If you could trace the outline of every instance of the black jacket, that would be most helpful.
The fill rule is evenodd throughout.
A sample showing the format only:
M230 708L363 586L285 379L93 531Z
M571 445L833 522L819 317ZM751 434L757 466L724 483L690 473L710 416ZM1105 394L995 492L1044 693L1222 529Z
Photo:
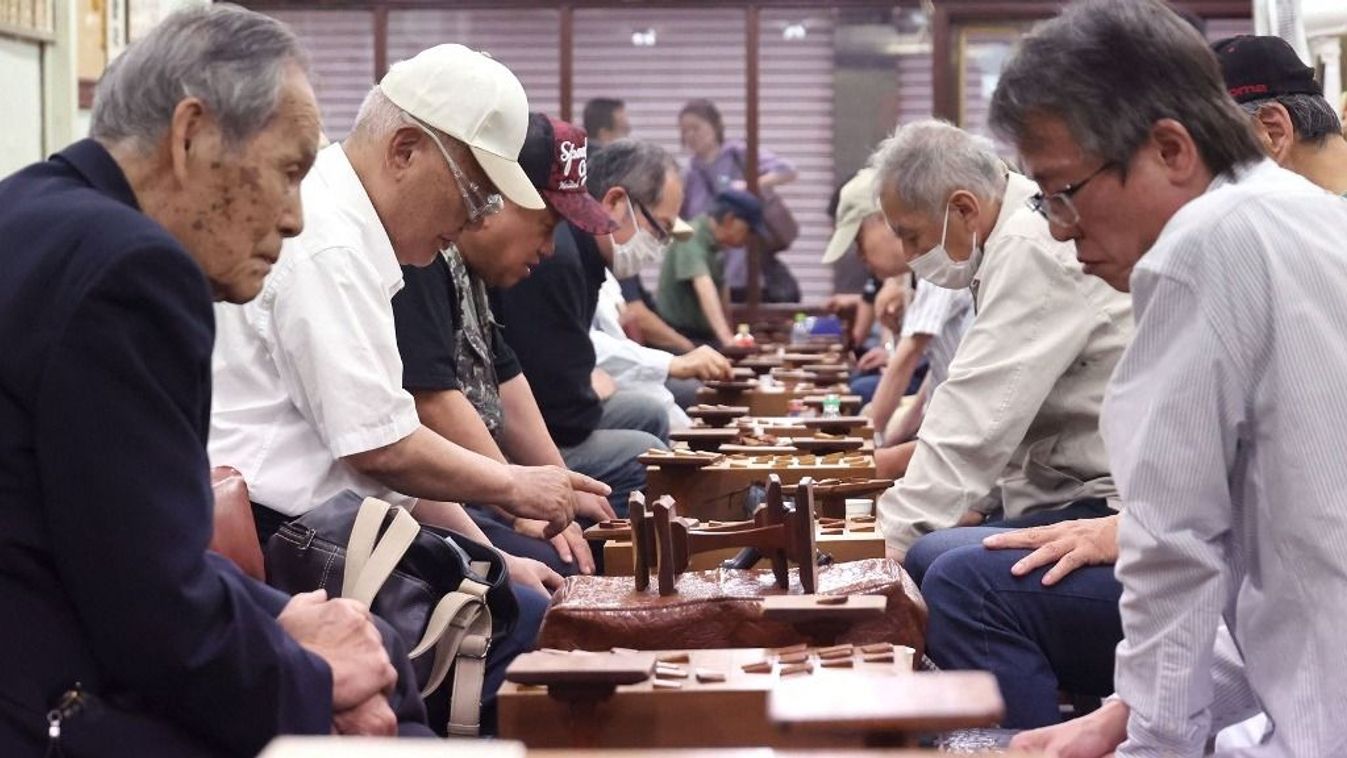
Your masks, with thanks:
M276 733L324 733L330 729L332 679L328 665L296 644L274 620L288 598L240 574L221 557L206 554L213 522L206 452L214 327L210 289L198 265L166 230L140 212L125 175L103 147L87 139L0 182L0 756L41 755L46 746L46 711L77 682L102 703L66 720L66 755L86 744L107 755L166 755L196 744L205 752L254 755ZM139 715L111 719L108 712Z

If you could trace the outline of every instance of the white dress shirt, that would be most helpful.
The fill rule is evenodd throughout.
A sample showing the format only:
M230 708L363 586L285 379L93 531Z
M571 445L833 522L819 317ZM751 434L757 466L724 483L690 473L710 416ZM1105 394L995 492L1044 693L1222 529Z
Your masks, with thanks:
M596 352L596 366L610 375L619 388L646 393L660 401L668 414L671 431L690 427L690 419L678 405L673 395L666 385L670 365L674 356L669 352L641 345L627 336L620 323L620 314L625 305L620 286L610 270L601 288L589 336Z
M1116 497L1099 428L1099 414L1105 385L1133 331L1129 298L1096 278L1085 275L1075 257L1074 245L1053 240L1045 220L1025 205L1038 186L1013 172L1009 177L999 214L973 281L976 314L956 352L946 380L935 391L918 434L918 444L905 476L878 501L877 515L887 546L902 554L924 533L953 526L974 505L985 512L999 506L1008 518L1090 497Z
M284 243L281 257L257 298L246 305L217 304L217 337L213 355L214 388L209 449L212 465L230 465L242 471L254 501L287 515L298 516L347 489L406 505L411 500L362 475L340 459L346 456L387 446L411 434L420 424L413 399L402 387L402 365L396 343L391 299L404 283L391 243L360 181L339 143L323 149L301 187L305 221L303 234Z
M938 286L924 280L918 280L914 298L904 313L900 336L905 338L921 334L933 337L926 347L928 386L931 390L927 394L926 403L928 407L935 388L944 382L948 375L949 366L966 331L973 321L974 312L972 292L967 288L955 290Z
M1131 275L1138 331L1107 392L1103 430L1125 508L1119 532L1124 641L1117 648L1117 692L1130 707L1129 739L1119 756L1200 756L1210 733L1262 705L1271 725L1263 743L1240 754L1264 756L1347 756L1347 732L1341 721L1347 698L1347 469L1341 444L1347 421L1347 203L1265 160L1219 180L1175 214ZM1224 618L1234 644L1213 646Z

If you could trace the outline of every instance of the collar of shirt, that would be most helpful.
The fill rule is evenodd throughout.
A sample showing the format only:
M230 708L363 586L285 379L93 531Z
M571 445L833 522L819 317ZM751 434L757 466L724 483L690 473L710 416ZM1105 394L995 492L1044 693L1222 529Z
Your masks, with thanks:
M319 202L336 206L354 218L361 231L359 249L367 255L377 271L390 299L403 287L403 280L400 266L388 235L361 181L339 143L335 143L320 151L310 175L311 183L304 203ZM343 240L342 244L351 245L352 240Z
M974 275L972 286L974 293L981 283L987 252L997 244L1010 225L1012 217L1021 211L1028 210L1027 201L1039 188L1033 181L1017 173L1009 172L1005 189L996 221L991 232L983 243L983 256Z
M74 143L58 154L56 158L67 163L79 173L94 188L118 201L140 210L136 196L120 166L105 147L93 139L84 139Z

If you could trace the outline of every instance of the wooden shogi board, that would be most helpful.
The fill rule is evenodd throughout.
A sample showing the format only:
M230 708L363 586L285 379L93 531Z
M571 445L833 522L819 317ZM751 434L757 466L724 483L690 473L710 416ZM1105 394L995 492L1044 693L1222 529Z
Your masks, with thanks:
M820 527L816 529L816 541L818 552L830 555L836 563L885 557L885 544L873 520L862 525L848 519L846 531L841 534L824 534L826 530ZM610 576L628 576L632 574L634 562L631 542L610 540L604 543L604 574ZM689 558L689 571L708 570L718 568L719 564L737 554L737 548L695 554Z
M858 647L849 668L824 668L815 649L807 657L811 670L783 676L783 657L763 649L721 649L657 652L656 659L688 657L686 662L671 663L687 674L686 678L657 676L640 683L617 686L610 696L582 700L551 695L547 689L505 682L498 694L498 733L501 738L519 740L531 748L729 747L752 746L813 747L861 745L857 734L788 733L772 724L767 712L770 693L780 685L807 682L836 693L878 679L893 693L905 693L913 727L920 727L925 702L962 702L963 726L989 726L1000 704L993 685L989 696L984 685L970 687L964 672L914 673L907 648L894 648L891 661L867 663ZM601 656L607 653L543 653L584 666L584 656ZM749 673L743 666L770 660L772 664L767 673ZM699 681L698 672L723 675L725 681Z
M766 483L769 475L776 472L784 485L794 484L808 476L815 480L875 478L875 464L873 455L843 454L839 456L819 456L802 454L764 456L728 455L718 463L698 468L647 466L646 498L649 503L664 495L673 497L679 514L702 520L732 521L746 518L742 505L746 490L754 483ZM857 461L849 465L834 462L840 459Z
M781 437L808 437L813 435L817 430L800 425L798 419L786 416L750 416L739 418L734 422L734 426L751 428L755 423L762 428L763 432ZM844 436L857 437L868 440L873 440L875 432L872 422L868 421L863 425L851 428Z

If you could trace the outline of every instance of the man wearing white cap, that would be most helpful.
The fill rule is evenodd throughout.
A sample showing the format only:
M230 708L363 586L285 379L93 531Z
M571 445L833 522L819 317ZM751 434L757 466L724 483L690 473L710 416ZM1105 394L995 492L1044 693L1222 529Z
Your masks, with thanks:
M556 466L514 467L460 447L421 424L413 398L404 390L391 299L403 285L400 264L428 265L465 230L501 208L503 195L524 208L544 208L544 202L516 161L528 127L528 103L519 81L497 61L458 45L441 45L395 65L364 101L350 137L321 151L302 187L306 231L289 241L259 296L246 306L217 307L218 336L213 359L215 386L210 439L210 460L240 468L248 482L261 537L346 490L407 506L418 519L486 540L455 500L496 504L514 515L546 521L549 538L573 520L579 492L608 495L607 486ZM512 636L492 641L484 696L495 692L509 659L532 643L546 599L537 589L556 576L538 562L506 555L522 612Z
M971 291L967 289L947 289L919 279L913 301L904 313L900 339L889 358L868 411L877 429L884 433L884 447L876 451L877 474L888 479L902 476L915 444L909 441L921 419L926 400L947 374L949 365L973 314ZM902 244L885 221L875 193L875 171L865 167L840 189L834 230L822 262L828 265L841 258L854 241L860 260L873 275L883 280L908 273ZM919 401L903 413L895 414L918 364L924 356L929 362Z

